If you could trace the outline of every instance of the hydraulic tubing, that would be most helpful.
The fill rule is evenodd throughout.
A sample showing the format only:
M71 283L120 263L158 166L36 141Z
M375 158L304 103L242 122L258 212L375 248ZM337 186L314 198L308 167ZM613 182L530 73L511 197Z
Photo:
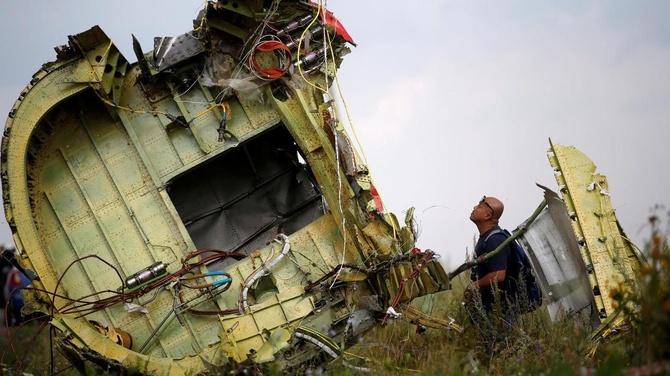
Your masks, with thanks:
M260 278L264 276L286 255L290 248L290 242L288 236L280 233L277 237L281 239L283 243L282 251L276 258L272 260L266 265L264 265L256 271L245 285L242 294L242 312L244 312L248 309L247 296L249 288Z

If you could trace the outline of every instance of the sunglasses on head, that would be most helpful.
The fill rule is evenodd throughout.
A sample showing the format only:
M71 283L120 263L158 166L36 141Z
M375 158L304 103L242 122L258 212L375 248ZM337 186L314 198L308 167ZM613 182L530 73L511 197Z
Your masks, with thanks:
M483 196L479 203L482 204L482 203L486 205L491 211L491 215L493 216L495 212L493 208L492 208L488 202L486 202L486 196Z

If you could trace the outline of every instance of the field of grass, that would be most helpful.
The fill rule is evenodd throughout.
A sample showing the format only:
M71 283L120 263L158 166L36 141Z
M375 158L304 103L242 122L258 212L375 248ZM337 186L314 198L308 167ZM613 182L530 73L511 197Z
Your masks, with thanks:
M474 325L461 303L465 275L453 281L453 290L436 294L434 316L447 320L451 318L464 327L464 331L428 329L422 333L417 333L417 325L401 320L391 321L385 328L377 327L349 351L351 360L354 355L370 359L363 365L371 370L368 374L410 375L564 375L587 374L591 375L670 374L670 253L667 229L661 230L661 221L654 217L650 219L650 239L643 249L648 261L639 271L637 287L621 286L608 292L628 319L628 323L594 346L590 330L581 329L570 320L552 324L543 306L532 313L521 315L510 327L494 317L487 323ZM50 374L50 351L48 330L43 330L35 339L33 334L39 329L39 320L19 329L0 330L0 344L4 353L1 374L13 374L20 367L25 372L37 375ZM338 375L357 375L363 372L343 367L338 360L332 364L314 371ZM67 369L68 363L56 353L56 369L67 370L62 374L74 374L74 369ZM24 353L33 340L32 349ZM11 334L13 347L8 346Z
M639 271L637 287L621 286L608 292L627 318L627 323L596 344L591 340L591 330L579 328L571 319L552 324L544 307L528 314L522 315L508 328L499 317L475 326L461 303L464 279L453 281L454 290L438 293L433 315L443 318L452 317L465 328L462 333L429 329L422 334L416 334L416 325L405 322L395 322L384 328L376 328L353 352L375 360L378 373L436 375L573 375L577 374L602 375L637 375L670 374L670 250L668 246L668 229L661 229L661 221L656 217L650 217L650 239L642 250L648 261Z
M386 328L378 328L353 350L361 355L381 361L380 367L387 373L397 374L448 375L468 375L472 374L491 375L532 374L573 374L584 361L582 355L587 346L588 333L580 330L570 321L552 324L545 310L541 308L532 313L521 316L508 328L500 318L493 318L488 328L472 323L468 313L460 304L462 288L437 294L434 316L451 317L464 327L464 331L428 329L422 334L417 334L416 325L405 322L392 323Z

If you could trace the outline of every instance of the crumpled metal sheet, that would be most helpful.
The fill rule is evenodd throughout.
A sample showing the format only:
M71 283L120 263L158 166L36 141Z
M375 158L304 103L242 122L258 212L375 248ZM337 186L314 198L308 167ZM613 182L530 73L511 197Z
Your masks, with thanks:
M543 293L551 319L555 322L567 316L578 316L584 326L596 326L599 322L598 314L588 278L588 274L580 253L578 244L572 229L565 205L556 193L545 187L541 186L544 190L547 206L528 229L518 240L520 244L530 259Z

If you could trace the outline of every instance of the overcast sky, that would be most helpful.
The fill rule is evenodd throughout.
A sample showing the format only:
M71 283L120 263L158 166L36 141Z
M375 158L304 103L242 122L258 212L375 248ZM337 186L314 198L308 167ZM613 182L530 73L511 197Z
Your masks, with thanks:
M332 0L327 3L358 45L344 60L339 75L345 99L377 186L388 208L402 220L406 209L414 205L421 230L418 246L438 251L452 268L464 260L466 247L471 250L477 229L468 219L471 210L483 194L500 198L506 206L501 225L512 229L529 216L543 198L535 182L557 189L546 155L550 137L555 144L573 145L589 156L608 179L613 203L622 226L641 247L648 234L647 219L655 205L666 205L657 213L667 220L670 149L670 80L670 1L449 1L425 0L420 2ZM176 36L189 30L203 0L97 1L87 0L37 1L3 0L0 15L0 115L4 120L16 98L42 64L55 59L53 47L67 43L67 37L99 24L130 62L135 60L131 45L131 33L137 36L145 51L152 49L154 36ZM13 243L3 215L0 227L0 245Z

